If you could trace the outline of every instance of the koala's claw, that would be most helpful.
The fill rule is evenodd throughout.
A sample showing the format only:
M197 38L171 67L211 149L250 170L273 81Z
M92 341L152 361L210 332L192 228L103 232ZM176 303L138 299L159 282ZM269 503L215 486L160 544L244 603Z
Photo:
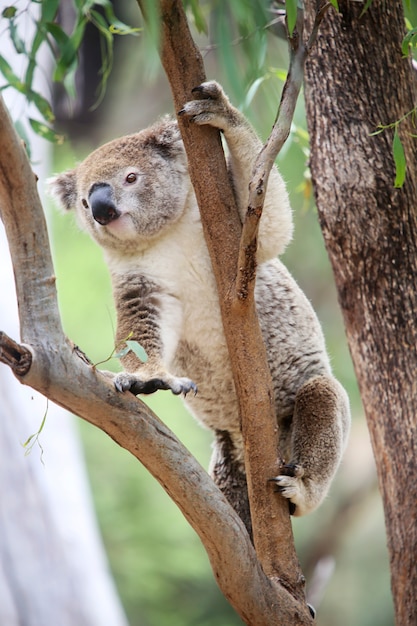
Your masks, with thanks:
M192 93L196 93L207 99L216 99L224 95L224 93L220 85L215 81L207 81L197 86L192 89Z
M268 480L275 483L275 491L280 493L281 495L289 500L290 513L292 516L295 512L297 507L297 502L300 498L302 491L302 478L304 474L304 470L301 465L294 463L282 464L280 468L280 475L271 478Z
M135 395L143 394L148 395L160 390L171 390L173 394L177 395L184 394L184 398L192 390L196 395L198 390L195 383L191 380L187 378L173 377L157 377L146 380L142 380L134 375L123 372L115 377L114 384L117 391L122 392L129 391Z
M185 103L183 107L177 114L187 116L190 122L200 125L205 125L207 124L222 130L234 125L236 121L236 112L219 84L214 81L209 81L203 83L192 90L192 94L198 94L199 98Z

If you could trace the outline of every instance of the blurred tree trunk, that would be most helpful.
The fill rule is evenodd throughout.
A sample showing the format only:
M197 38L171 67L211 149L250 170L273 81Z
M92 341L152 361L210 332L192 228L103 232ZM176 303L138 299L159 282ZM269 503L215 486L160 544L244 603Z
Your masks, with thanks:
M0 367L0 624L7 626L45 626L56 624L62 626L128 626L111 576L94 513L82 452L72 417L31 388L22 386L7 368ZM0 330L19 337L19 320L10 254L0 215ZM50 145L27 128L37 177L44 181L48 175L51 152ZM26 104L24 96L5 89L2 93L10 108L18 115L25 109L31 115L35 111ZM31 454L26 456L22 443L39 428L46 411L47 419L39 439L45 453L44 458L36 442ZM35 85L40 93L49 93L45 77L49 64L45 50L40 58L44 72L36 72ZM13 52L10 41L5 35L2 39L2 54ZM3 144L4 137L0 131L1 155L6 162L12 157ZM27 44L33 36L33 22L27 21ZM34 20L38 17L40 7L32 7ZM6 177L6 169L2 163L1 174ZM16 54L14 58L16 66L21 62ZM5 207L0 201L0 213Z
M391 566L391 577L397 625L417 625L417 571L415 564L417 549L417 386L416 382L417 360L417 161L416 140L409 133L417 134L410 115L398 128L407 161L407 177L401 190L394 188L395 170L392 148L393 130L386 130L375 136L371 136L380 123L386 125L400 119L416 105L415 83L410 60L402 57L401 42L404 35L404 18L401 4L374 0L362 17L363 3L339 0L339 14L330 9L321 27L319 39L307 64L305 93L308 123L311 140L311 168L320 222L333 269L351 351L369 427L383 500ZM315 8L315 0L306 2L310 24Z
M0 622L4 626L33 626L55 624L62 626L128 626L115 590L95 519L83 460L72 418L61 409L50 402L48 409L45 398L28 387L23 387L6 368L2 367L0 373ZM13 275L4 234L0 227L0 293L9 295L2 299L0 310L0 328L18 335L18 322L16 302L14 298ZM29 456L25 456L25 450L21 444L38 429L47 409L47 423L39 438L45 453L42 465L41 450L36 444Z

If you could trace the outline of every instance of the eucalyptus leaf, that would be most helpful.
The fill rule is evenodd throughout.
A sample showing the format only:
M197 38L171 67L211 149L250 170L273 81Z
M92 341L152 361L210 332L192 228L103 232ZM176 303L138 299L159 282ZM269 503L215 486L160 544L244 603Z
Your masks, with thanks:
M21 54L26 52L25 44L23 40L19 36L17 27L14 19L10 19L9 24L9 28L10 38L17 53Z
M121 359L122 358L127 355L130 351L131 350L129 346L125 346L125 347L115 353L114 352L113 358Z
M406 160L403 146L396 127L395 129L392 147L393 154L395 165L396 173L394 185L395 188L401 188L404 184L406 173Z
M2 12L2 17L7 18L5 19L10 19L16 16L17 8L14 6L7 6L9 7L5 7Z
M285 3L286 6L287 24L289 35L292 36L296 24L297 16L297 0L286 0Z
M402 54L407 57L409 50L409 46L412 46L417 44L417 28L413 28L406 34L402 41Z
M126 343L129 348L143 363L147 362L148 358L148 356L145 350L137 341L133 340L127 340Z
M41 122L32 118L29 118L29 122L32 128L36 134L45 139L51 142L59 145L63 143L66 138L48 126L43 122Z

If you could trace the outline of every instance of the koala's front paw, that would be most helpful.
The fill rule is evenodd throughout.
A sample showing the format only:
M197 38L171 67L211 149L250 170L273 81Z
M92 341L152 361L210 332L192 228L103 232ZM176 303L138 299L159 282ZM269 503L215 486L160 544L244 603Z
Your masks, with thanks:
M279 475L270 479L270 480L276 484L276 491L286 498L290 501L290 514L292 515L296 514L302 514L300 510L304 509L305 499L305 486L302 479L304 475L304 470L301 465L293 463L281 465Z
M239 115L236 109L234 109L222 88L216 81L209 81L203 83L192 90L192 93L198 95L199 99L187 102L179 113L179 115L185 115L194 123L201 125L207 124L223 130L235 124Z
M171 390L173 394L178 395L183 393L185 397L190 391L197 393L197 387L194 382L187 378L183 378L167 375L144 380L137 376L126 372L123 372L115 376L114 383L116 389L121 392L129 391L135 395L144 394L151 394L158 390Z

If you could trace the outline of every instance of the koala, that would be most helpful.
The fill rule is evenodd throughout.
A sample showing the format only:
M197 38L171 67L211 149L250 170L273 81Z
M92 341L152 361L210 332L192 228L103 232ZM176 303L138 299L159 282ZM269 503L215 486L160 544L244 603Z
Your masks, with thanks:
M122 358L124 371L114 376L114 385L118 391L146 395L162 388L181 395L193 415L215 434L210 473L250 530L242 438L236 394L222 324L216 287L194 192L188 173L187 160L177 122L170 118L164 118L148 129L112 141L94 151L77 167L52 179L52 192L65 210L74 209L79 223L102 248L111 275L117 316L117 340L121 341L130 335L146 349L148 359L144 364L131 352ZM292 238L293 222L287 191L278 170L275 166L271 173L259 230L257 256L256 305L273 381L276 416L280 433L280 451L285 461L274 480L278 491L288 500L291 514L303 515L315 509L324 499L342 456L350 425L349 401L345 390L332 375L321 327L310 303L288 271L278 258ZM209 81L192 90L196 98L186 103L180 113L197 125L208 124L222 131L229 152L228 167L242 223L245 218L249 183L255 159L262 146L260 139L241 113L232 105L218 83Z

